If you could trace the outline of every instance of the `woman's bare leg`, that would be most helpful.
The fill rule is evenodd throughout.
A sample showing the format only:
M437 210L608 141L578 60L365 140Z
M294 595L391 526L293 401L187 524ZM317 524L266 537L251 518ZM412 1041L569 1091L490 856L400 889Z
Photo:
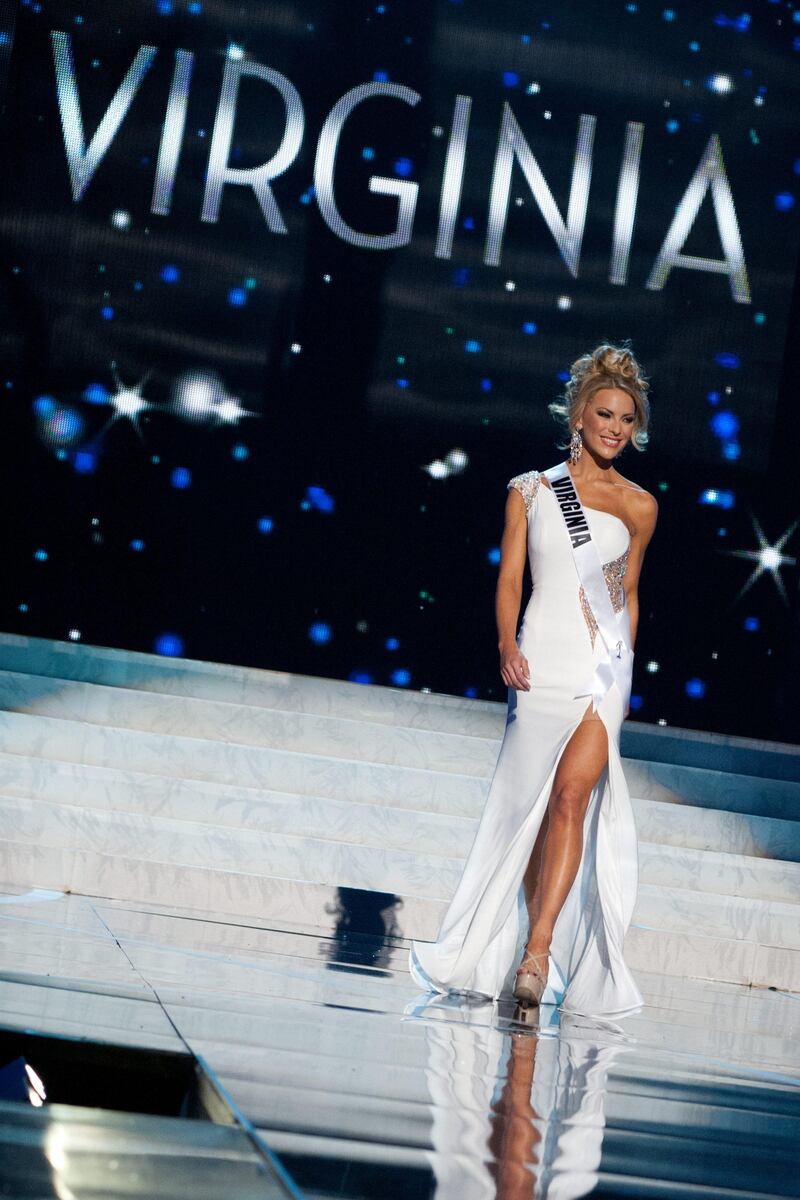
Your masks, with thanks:
M540 954L548 951L555 923L576 876L583 850L583 824L591 792L607 763L608 747L606 728L599 717L587 710L584 720L578 725L563 753L556 772L547 811L547 829L540 846L538 837L526 871L525 881L535 882L529 906L531 922L527 953Z
M549 810L546 808L523 879L525 899L530 921L532 926L534 919L534 908L536 888L541 869L542 854L548 830L549 820Z

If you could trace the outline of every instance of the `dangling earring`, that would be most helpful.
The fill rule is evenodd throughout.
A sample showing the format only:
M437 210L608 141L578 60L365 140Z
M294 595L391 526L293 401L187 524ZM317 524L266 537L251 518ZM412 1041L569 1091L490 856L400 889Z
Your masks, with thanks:
M580 457L583 446L583 441L579 429L576 428L573 432L571 437L569 449L569 459L571 464L576 464Z

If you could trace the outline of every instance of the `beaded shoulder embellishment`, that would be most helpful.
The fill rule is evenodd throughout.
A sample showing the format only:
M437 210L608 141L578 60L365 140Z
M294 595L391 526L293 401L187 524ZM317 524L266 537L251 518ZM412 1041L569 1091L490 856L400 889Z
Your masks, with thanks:
M540 484L540 474L536 469L514 476L507 484L507 489L516 488L521 494L525 503L526 513L530 513L531 508L538 492Z
M614 611L619 613L624 605L624 593L623 582L627 567L630 550L630 545L621 556L604 564L602 568ZM582 585L579 590L579 599L591 638L592 646L594 647L598 626Z

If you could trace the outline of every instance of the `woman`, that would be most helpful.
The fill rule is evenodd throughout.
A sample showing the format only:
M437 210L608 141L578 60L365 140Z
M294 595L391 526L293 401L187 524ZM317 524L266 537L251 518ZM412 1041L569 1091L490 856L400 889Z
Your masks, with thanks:
M570 461L543 473L532 470L509 480L496 602L501 675L509 689L506 728L484 811L460 881L434 944L412 943L409 968L416 982L429 991L476 991L497 998L511 989L520 1004L560 1003L564 1010L593 1015L628 1012L642 1004L642 996L623 959L623 941L635 903L638 873L636 832L619 752L620 723L628 713L633 652L638 622L637 588L643 557L657 521L656 499L618 473L613 463L630 442L640 451L647 441L648 384L630 349L605 344L574 362L563 403L549 407L570 429ZM534 589L515 638L526 552Z

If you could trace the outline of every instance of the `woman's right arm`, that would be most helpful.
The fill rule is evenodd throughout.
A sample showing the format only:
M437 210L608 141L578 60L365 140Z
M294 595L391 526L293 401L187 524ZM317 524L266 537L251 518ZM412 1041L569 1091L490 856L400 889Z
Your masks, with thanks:
M527 552L527 513L522 494L515 488L511 488L508 493L505 511L505 523L501 543L501 556L495 600L495 610L498 633L498 647L500 655L500 673L507 686L517 689L529 690L530 669L527 661L516 643L516 630L522 594L522 582Z

